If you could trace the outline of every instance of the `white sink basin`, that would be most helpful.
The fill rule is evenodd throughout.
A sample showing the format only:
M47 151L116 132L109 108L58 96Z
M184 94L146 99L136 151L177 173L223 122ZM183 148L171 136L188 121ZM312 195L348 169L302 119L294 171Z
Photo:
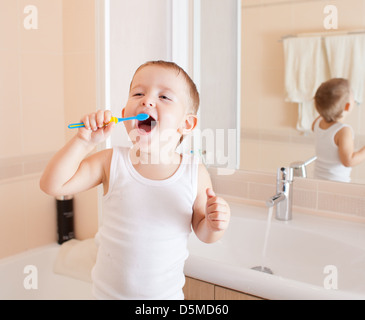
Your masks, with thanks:
M262 256L268 213L268 209L238 204L230 203L232 214L230 225L222 240L214 244L205 244L198 240L193 233L190 238L188 246L190 254L185 267L185 275L269 299L365 299L365 224L356 223L304 214L293 213L293 220L288 222L272 220L268 241L265 265L273 271L272 275L250 269L262 265Z

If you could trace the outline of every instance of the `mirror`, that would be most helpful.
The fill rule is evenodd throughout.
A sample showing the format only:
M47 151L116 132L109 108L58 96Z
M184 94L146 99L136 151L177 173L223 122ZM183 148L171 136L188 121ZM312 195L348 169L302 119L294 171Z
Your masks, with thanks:
M240 169L247 170L273 173L281 166L289 166L292 162L306 161L315 155L314 142L314 133L304 134L296 129L299 115L298 104L286 102L284 49L282 38L287 35L295 35L301 33L344 31L365 29L365 22L363 16L365 1L361 0L331 1L325 1L295 0L291 1L277 0L242 0L241 5L241 33L242 37L241 74L241 128ZM355 150L359 149L365 145L365 116L364 103L355 107L344 122L352 126L355 136ZM333 5L337 10L337 30L326 30L324 22L329 19L329 14L324 10L327 5ZM365 162L353 168L351 177L353 183L365 183ZM313 178L314 163L307 165L307 178Z

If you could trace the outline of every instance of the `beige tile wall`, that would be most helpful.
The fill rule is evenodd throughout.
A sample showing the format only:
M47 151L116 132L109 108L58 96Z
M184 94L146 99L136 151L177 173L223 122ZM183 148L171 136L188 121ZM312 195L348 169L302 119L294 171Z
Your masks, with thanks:
M55 200L39 190L39 179L42 171L52 155L71 137L66 130L66 123L77 120L85 113L95 110L96 99L94 23L95 15L94 1L82 0L75 1L65 0L32 0L31 4L38 9L38 29L26 30L22 24L27 15L23 10L30 2L25 0L1 0L0 5L0 147L0 258L42 245L56 241L56 217ZM92 190L75 197L75 211L76 237L83 238L93 236L97 226L97 201L96 190Z

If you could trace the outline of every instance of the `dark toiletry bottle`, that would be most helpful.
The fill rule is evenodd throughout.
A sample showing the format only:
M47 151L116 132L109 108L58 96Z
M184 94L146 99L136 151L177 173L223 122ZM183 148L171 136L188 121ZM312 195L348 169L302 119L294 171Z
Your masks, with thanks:
M58 237L58 243L61 244L64 242L74 238L74 220L73 201L73 197L71 196L56 197L57 209L57 215Z

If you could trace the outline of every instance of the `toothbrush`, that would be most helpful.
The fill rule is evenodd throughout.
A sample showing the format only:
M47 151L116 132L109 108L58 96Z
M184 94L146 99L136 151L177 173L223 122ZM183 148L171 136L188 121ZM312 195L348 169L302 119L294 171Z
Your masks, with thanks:
M136 116L132 117L123 118L111 117L111 121L109 122L115 122L116 124L119 122L131 120L136 120L134 119L141 121L147 120L149 117L149 115L144 113L141 113ZM76 123L68 125L68 128L71 129L79 128L84 127L84 123L80 122L82 123Z

